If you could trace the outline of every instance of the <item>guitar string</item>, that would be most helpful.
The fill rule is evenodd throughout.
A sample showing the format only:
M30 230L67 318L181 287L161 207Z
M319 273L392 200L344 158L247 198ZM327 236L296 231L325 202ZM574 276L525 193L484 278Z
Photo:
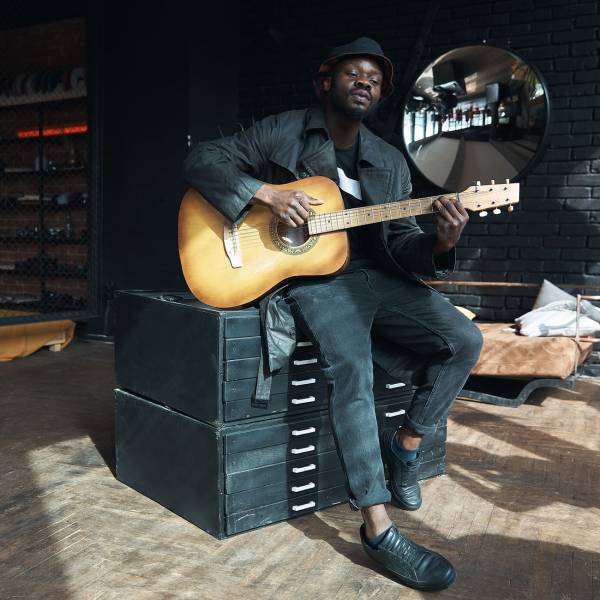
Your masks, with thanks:
M398 210L405 210L410 211L415 208L415 204L421 205L425 204L429 204L440 196L434 196L418 199L412 199L404 201L399 201L394 207L390 207L389 203L381 205L372 205L359 207L359 213L349 214L345 211L357 209L342 209L328 213L320 213L311 216L311 223L318 227L320 225L327 227L331 225L330 221L334 220L334 225L345 225L340 220L350 219L349 225L356 218L363 218L371 212L377 216ZM270 224L266 227L252 227L246 226L246 230L239 230L236 237L240 240L260 236L260 232L267 232L270 228ZM294 228L290 228L290 231L297 231L309 229L306 223L301 226ZM483 192L466 192L460 195L463 197L468 196L481 195ZM424 214L431 214L438 211L432 210L421 210L417 216ZM344 227L330 231L333 232L348 229ZM330 232L329 231L318 231L311 235ZM355 224L355 226L360 226L374 223L367 223ZM396 218L405 218L412 215L399 216ZM467 206L471 210L478 210ZM401 206L406 203L408 207Z
M247 248L254 245L259 245L264 246L266 242L271 242L270 226L265 227L257 227L249 231L238 236L239 245ZM350 229L350 227L344 228L343 227L334 230L309 233L305 231L309 228L306 224L299 227L293 228L289 227L288 231L288 235L294 235L294 232L302 232L301 236L306 234L306 238L297 246L305 245L311 237L333 233L341 233ZM280 237L283 235L280 231Z
M290 226L285 226L290 233L297 232L305 232L308 236L342 232L357 227L378 223L379 221L374 222L376 223L364 223L356 224L345 227L346 223L337 223L339 227L332 229L326 229L314 231L309 234L309 225L307 224L293 228ZM237 240L244 241L254 238L260 237L264 234L268 236L270 234L271 226L269 224L265 226L255 226L238 232ZM424 212L420 214L432 214L432 212L428 213ZM389 222L394 219L388 219ZM327 226L331 226L330 222Z
M320 219L328 215L331 215L338 218L348 211L358 210L357 214L361 214L369 211L369 209L375 212L383 212L389 210L404 209L404 204L408 205L408 211L415 207L410 206L418 203L420 205L424 204L428 205L440 196L434 196L417 199L412 199L390 203L374 205L368 205L347 209L342 209L326 213L318 213L312 216L313 221ZM469 192L461 194L462 197L473 195L480 195L482 192ZM471 210L477 210L472 207L467 207ZM485 208L493 208L489 206ZM426 211L429 212L436 212L434 211Z
M264 234L268 234L271 228L270 225L263 227L252 227L238 232L237 239L242 241L262 236ZM333 229L329 229L332 223L328 223L327 228L319 230L318 228L307 235L317 235L345 231L352 228L371 224L375 223L359 223L355 224L345 223L336 223L340 226ZM309 225L305 224L294 228L288 226L289 232L300 231L304 233L309 229ZM350 227L346 227L342 225L350 225ZM420 214L428 214L424 212ZM393 220L393 218L386 220Z

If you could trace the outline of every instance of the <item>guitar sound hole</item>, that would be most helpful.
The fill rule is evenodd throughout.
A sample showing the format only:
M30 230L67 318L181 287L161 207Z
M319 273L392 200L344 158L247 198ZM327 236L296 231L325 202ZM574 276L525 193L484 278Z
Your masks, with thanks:
M277 235L282 244L289 247L298 247L303 245L309 240L308 227L296 227L298 228L291 227L280 221L278 221L276 229Z
M307 225L299 227L292 227L284 223L277 218L273 218L270 223L269 230L271 240L276 249L288 255L302 255L314 248L317 243L320 236L317 234L310 235L308 229ZM314 209L309 209L311 216L315 215Z

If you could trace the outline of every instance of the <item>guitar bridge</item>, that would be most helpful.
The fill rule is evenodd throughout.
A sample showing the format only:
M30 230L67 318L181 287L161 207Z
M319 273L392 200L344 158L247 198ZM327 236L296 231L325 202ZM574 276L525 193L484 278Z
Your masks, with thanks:
M228 257L233 268L238 268L242 267L242 258L239 234L239 231L237 225L233 225L229 226L225 223L223 234L224 246L227 257Z

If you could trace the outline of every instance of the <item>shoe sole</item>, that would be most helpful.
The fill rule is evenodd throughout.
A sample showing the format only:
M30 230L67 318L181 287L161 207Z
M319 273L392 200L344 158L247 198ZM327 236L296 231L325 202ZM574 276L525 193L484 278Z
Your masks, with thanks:
M377 564L385 570L385 572L391 574L398 582L407 587L421 591L440 591L449 587L456 580L456 573L454 570L450 577L445 581L436 585L421 585L417 582L411 580L407 580L384 565L375 558L371 553L372 548L370 548L367 544L363 542L363 547L368 556Z

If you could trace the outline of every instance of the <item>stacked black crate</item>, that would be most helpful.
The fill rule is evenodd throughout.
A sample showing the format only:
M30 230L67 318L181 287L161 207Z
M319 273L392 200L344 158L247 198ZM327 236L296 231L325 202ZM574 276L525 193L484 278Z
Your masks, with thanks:
M261 342L259 312L254 308L224 311L201 304L190 293L141 292L121 292L117 299L116 358L116 442L117 478L215 536L220 538L346 501L345 477L337 455L328 414L328 384L317 351L308 340L300 340L287 366L274 376L268 409L253 408L250 400L255 388ZM376 413L380 427L398 427L415 389L375 368ZM444 472L446 427L424 440L421 478L430 477Z

